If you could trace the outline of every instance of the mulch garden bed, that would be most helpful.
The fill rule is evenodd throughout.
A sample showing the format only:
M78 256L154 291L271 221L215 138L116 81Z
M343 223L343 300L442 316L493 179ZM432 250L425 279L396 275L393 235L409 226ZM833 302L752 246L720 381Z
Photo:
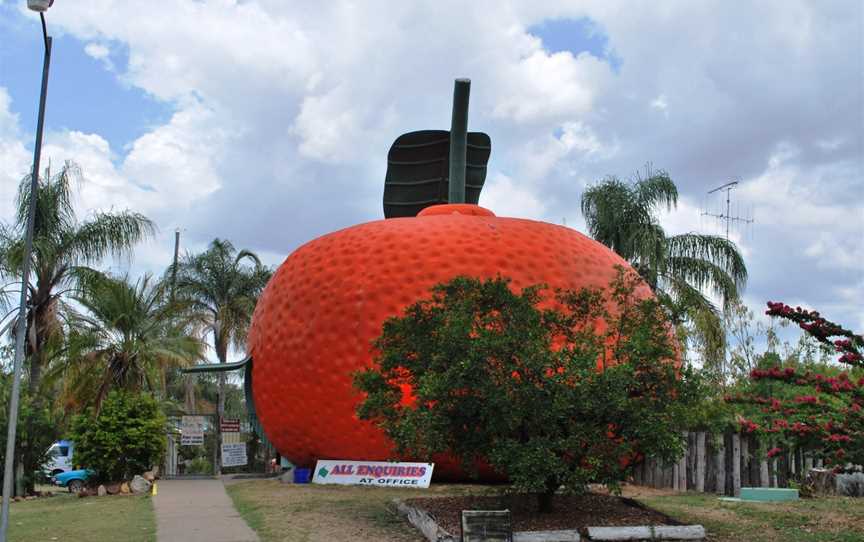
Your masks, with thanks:
M452 534L460 534L461 510L491 510L510 509L512 531L533 531L579 529L584 535L586 527L597 526L681 525L677 521L662 513L651 509L631 499L596 493L589 493L578 496L557 495L553 501L553 511L545 514L538 514L536 497L528 495L442 497L407 499L407 504L424 510L435 517L440 527Z

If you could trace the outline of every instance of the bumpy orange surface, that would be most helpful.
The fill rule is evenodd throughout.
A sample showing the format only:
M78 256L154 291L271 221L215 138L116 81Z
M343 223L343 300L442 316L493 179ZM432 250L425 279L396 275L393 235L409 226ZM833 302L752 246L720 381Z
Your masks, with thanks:
M316 459L382 460L391 457L391 445L379 429L355 416L355 408L361 397L352 387L352 373L372 363L371 343L381 332L384 320L429 294L430 287L462 274L488 279L500 275L510 277L516 289L543 282L553 288L579 289L583 287L605 288L615 276L615 265L628 265L608 248L567 227L523 219L494 217L491 212L473 205L443 205L427 208L418 217L383 220L354 226L313 240L292 253L274 275L257 305L247 345L253 357L253 393L256 411L268 438L282 455L301 465L312 465ZM637 295L649 296L646 286Z

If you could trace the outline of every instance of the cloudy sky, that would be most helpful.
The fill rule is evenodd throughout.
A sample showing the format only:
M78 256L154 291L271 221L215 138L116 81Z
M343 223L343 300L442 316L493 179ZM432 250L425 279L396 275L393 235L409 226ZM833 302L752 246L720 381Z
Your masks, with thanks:
M722 233L722 226L700 212L721 210L722 198L705 194L712 188L738 178L732 209L756 221L731 233L744 252L750 273L746 301L759 312L767 299L810 306L858 330L864 329L864 13L861 1L567 1L291 2L283 0L58 0L47 16L54 43L43 164L75 160L85 173L79 204L82 211L129 208L145 213L159 223L160 236L137 251L134 262L114 262L117 269L161 271L170 262L175 227L183 230L183 249L196 251L217 235L258 253L275 265L300 244L335 229L382 217L381 204L387 149L399 134L417 129L448 128L453 78L472 78L470 128L490 133L494 149L481 204L501 215L539 219L584 229L578 201L585 186L611 174L629 180L648 163L670 172L682 195L678 209L663 218L669 232ZM0 0L0 219L9 221L16 184L31 166L42 52L39 22L21 0Z

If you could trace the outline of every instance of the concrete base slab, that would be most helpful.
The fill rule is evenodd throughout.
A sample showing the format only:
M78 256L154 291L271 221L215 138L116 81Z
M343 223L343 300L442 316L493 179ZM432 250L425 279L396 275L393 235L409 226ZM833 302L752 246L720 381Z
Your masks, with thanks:
M677 526L659 525L657 526L615 527L588 527L588 538L592 541L617 541L640 540L705 540L705 529L700 525Z
M560 530L556 531L531 531L517 532L513 533L513 542L580 542L580 536L577 530Z

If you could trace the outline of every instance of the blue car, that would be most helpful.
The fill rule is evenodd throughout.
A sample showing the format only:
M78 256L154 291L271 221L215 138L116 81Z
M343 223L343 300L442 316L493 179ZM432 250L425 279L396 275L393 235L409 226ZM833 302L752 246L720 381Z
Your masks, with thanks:
M95 474L94 471L87 469L79 469L65 472L56 475L52 477L53 483L58 486L68 488L70 493L77 493L83 490L89 477Z

